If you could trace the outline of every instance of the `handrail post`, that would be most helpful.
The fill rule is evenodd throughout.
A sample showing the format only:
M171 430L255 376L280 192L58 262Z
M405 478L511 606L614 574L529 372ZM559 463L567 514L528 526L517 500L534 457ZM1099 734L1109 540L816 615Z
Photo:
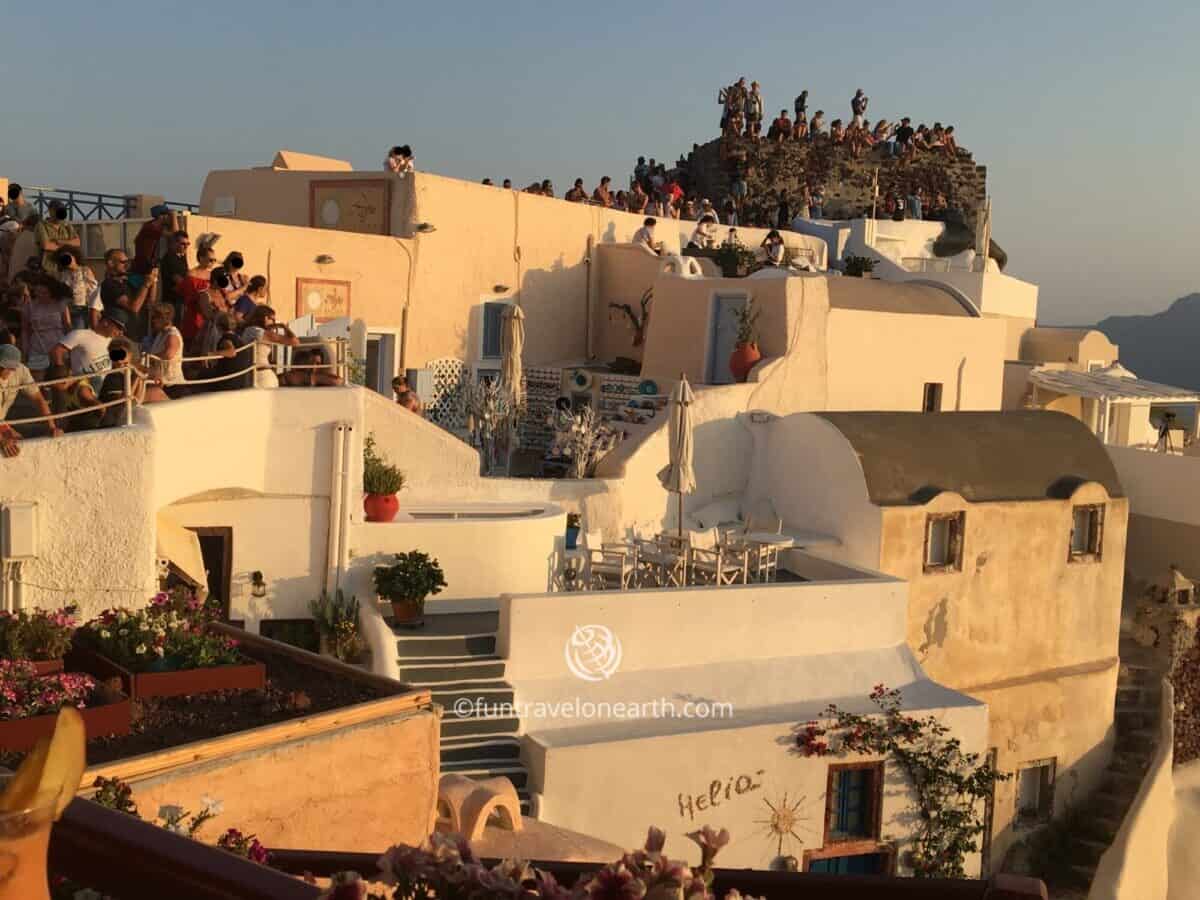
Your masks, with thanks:
M132 365L126 365L123 368L126 415L126 426L133 425L133 408L132 385Z

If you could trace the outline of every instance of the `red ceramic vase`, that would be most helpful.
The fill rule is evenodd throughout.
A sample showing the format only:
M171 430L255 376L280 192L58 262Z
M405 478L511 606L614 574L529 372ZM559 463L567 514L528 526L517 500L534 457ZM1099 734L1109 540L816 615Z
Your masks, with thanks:
M730 358L729 367L731 373L737 382L745 382L751 370L763 358L756 344L752 343L747 344L739 343Z
M363 504L366 522L384 523L393 521L398 511L399 504L398 497L394 494L366 494Z

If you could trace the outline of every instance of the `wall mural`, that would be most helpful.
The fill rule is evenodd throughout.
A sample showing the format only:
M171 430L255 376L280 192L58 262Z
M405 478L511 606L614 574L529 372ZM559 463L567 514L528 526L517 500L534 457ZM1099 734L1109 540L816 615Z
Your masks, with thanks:
M343 317L349 317L351 312L351 283L346 281L296 277L296 318L312 313L316 322L320 323Z
M316 180L310 182L310 199L309 222L311 227L362 233L386 235L390 233L390 205L391 181L387 178L367 179Z

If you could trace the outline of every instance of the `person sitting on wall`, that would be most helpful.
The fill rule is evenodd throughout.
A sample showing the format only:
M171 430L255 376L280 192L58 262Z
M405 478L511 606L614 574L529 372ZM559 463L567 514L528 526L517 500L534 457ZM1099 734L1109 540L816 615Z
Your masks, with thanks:
M404 177L414 172L414 158L410 145L401 145L392 147L385 161L384 170Z
M812 119L809 128L809 140L814 142L820 137L824 136L824 110L817 110Z
M402 375L396 375L391 382L391 387L395 397L396 402L399 403L402 395L410 390L406 377Z
M900 122L887 145L887 155L891 157L900 157L911 153L912 143L915 131L911 125L910 117L903 117Z
M791 136L793 128L791 119L789 117L786 109L782 109L780 114L772 123L769 127L767 138L779 144Z
M785 249L783 240L778 230L771 229L760 246L766 253L765 265L777 267L783 265L785 258Z
M36 408L38 416L50 417L52 412L44 397L38 389L28 368L23 364L20 351L14 344L2 343L0 347L0 455L10 459L20 453L19 443L21 436L14 428L4 422L19 395L24 395ZM47 418L45 424L50 436L55 437L63 432L53 418Z
M553 198L555 194L554 188L550 179L544 179L541 183L540 187L541 195L547 197Z
M945 155L952 160L957 157L959 149L954 134L954 126L947 126L943 134L943 139L942 149Z
M716 242L717 223L711 213L702 215L687 244L687 248L704 250L712 248Z
M798 116L795 120L793 128L792 139L795 141L803 141L808 139L808 129L807 118L803 116Z
M564 196L564 200L569 202L586 203L588 199L588 195L584 187L584 183L582 178L576 178L572 188L567 191Z
M339 386L343 383L341 378L329 369L323 348L317 347L311 349L299 350L294 354L291 369L279 377L280 386L291 387ZM327 368L308 368L314 366Z
M640 182L635 181L632 190L628 196L628 211L632 213L638 214L645 213L649 198Z
M632 238L632 243L643 248L648 252L658 255L660 255L654 239L654 231L656 224L656 219L652 217L647 217L644 221L643 226L636 231Z
M829 136L831 144L839 145L843 143L845 138L845 133L841 118L832 120Z

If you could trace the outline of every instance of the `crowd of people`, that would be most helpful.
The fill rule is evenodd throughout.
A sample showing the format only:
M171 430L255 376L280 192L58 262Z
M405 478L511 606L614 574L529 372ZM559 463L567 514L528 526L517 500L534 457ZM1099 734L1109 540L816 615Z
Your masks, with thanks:
M189 263L190 234L181 229L175 213L165 205L156 206L133 240L133 258L120 247L105 252L103 277L98 279L81 255L80 238L69 224L66 205L52 200L44 218L26 201L21 185L12 184L0 216L0 454L13 457L19 450L21 431L4 422L22 396L49 435L113 425L123 421L127 396L139 404L162 402L199 392L249 387L340 385L341 380L322 346L305 347L271 307L266 276L247 276L244 255L235 249L221 256L216 247L220 235L207 234L196 237L196 266ZM295 347L288 370L278 374L271 360L274 347Z

